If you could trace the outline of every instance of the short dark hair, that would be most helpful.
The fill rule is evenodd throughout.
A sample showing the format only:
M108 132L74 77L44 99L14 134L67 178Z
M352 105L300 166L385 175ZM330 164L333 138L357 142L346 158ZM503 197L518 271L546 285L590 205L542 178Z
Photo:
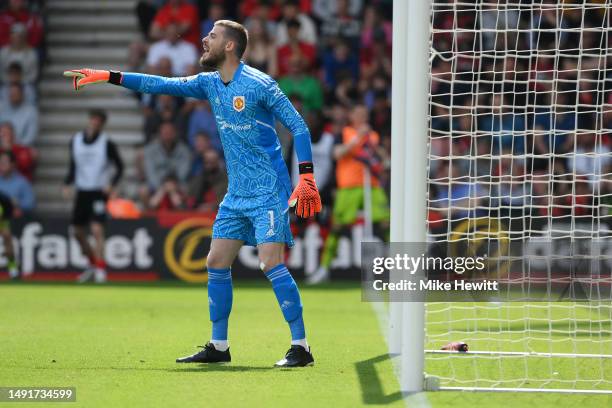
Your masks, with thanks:
M171 181L178 182L178 178L175 172L173 171L169 171L165 176L163 180L164 182Z
M223 35L235 43L235 54L241 59L247 47L248 39L248 32L246 28L242 25L234 21L228 20L219 20L214 23L225 28Z
M100 118L103 123L106 123L107 117L107 115L105 111L100 109L93 109L89 111L89 116L92 117L96 117Z
M287 21L287 28L295 28L299 29L301 26L299 20L295 19L291 19Z
M23 73L23 69L22 65L18 62L15 61L10 63L7 69L7 72L18 72L21 74Z
M173 120L169 119L163 119L159 124L160 129L162 127L160 126L168 125L173 126L171 127L176 128L175 123Z

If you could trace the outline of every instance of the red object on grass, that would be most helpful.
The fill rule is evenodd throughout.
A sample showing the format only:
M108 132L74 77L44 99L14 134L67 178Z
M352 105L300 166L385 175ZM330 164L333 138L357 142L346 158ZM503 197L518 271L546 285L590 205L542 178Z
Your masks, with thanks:
M466 343L462 342L451 342L442 347L441 350L452 351L463 352L467 352L468 350L468 346Z

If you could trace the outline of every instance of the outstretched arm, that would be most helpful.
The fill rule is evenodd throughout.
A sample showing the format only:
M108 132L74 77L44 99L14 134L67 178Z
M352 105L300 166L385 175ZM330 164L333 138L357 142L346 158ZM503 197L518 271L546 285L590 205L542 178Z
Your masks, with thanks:
M189 77L173 78L168 78L159 76L135 73L124 73L122 76L121 86L143 93L154 94L165 94L183 97L191 97L201 99L207 99L206 87L204 81L203 75L197 75Z
M321 201L314 177L314 169L312 161L312 154L310 133L302 117L293 106L287 97L280 89L274 81L267 89L265 100L267 107L280 122L293 133L295 150L298 158L299 166L300 180L289 200L289 206L295 206L297 215L304 218L310 217L321 211L322 207Z
M97 70L89 69L81 69L77 70L64 71L64 76L73 77L73 85L76 91L87 85L106 82L124 87L141 93L158 94L165 94L183 97L192 97L200 99L207 98L206 86L205 82L206 78L206 74L195 75L190 77L172 78L136 73L124 73L116 71Z

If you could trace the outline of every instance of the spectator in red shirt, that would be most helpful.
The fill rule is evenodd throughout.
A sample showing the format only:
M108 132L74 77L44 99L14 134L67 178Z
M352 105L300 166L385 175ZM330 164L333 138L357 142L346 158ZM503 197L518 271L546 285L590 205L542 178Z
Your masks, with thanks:
M185 209L186 205L185 196L181 190L176 175L173 173L169 173L165 178L161 186L150 199L148 204L150 208L160 211L165 210L176 210Z
M277 55L278 75L282 77L286 75L290 71L289 62L294 56L302 56L302 61L305 62L304 70L309 71L315 63L316 55L316 48L310 44L300 40L299 35L301 24L297 19L292 19L287 22L288 43L278 48Z
M243 0L239 7L241 18L251 17L257 14L260 7L265 7L266 11L265 19L273 20L275 21L281 19L284 13L283 7L288 3L295 3L296 7L299 7L299 12L306 14L310 14L312 9L311 0L269 0L265 1L259 0Z
M15 143L15 138L13 126L10 122L0 123L0 150L4 151L8 151L12 153L15 159L15 167L20 173L30 181L32 181L35 166L36 156L36 151L31 147L20 145Z
M26 27L27 33L27 40L29 45L36 48L41 46L43 37L43 26L42 19L38 15L31 13L27 10L27 5L25 0L10 0L9 4L6 10L0 12L0 46L4 46L8 44L10 39L11 26L16 23L21 23Z
M168 25L173 24L177 25L179 34L183 39L192 43L199 49L201 46L201 39L199 29L200 27L199 22L198 11L196 7L184 0L170 0L157 12L150 30L150 37L154 40L161 40L164 36L165 30Z

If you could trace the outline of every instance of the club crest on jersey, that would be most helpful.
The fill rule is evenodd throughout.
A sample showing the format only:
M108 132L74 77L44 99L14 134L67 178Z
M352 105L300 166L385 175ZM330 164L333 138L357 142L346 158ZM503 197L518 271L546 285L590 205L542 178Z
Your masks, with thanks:
M245 97L243 96L235 96L233 99L233 107L235 111L240 112L245 108Z

